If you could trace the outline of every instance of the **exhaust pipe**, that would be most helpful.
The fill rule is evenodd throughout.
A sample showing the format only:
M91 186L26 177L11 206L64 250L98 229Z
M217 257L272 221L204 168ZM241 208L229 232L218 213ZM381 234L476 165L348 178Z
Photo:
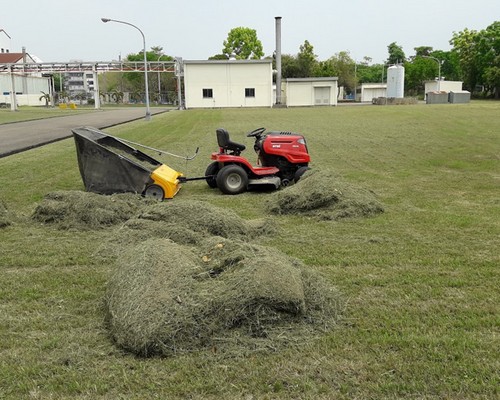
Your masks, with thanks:
M279 105L281 104L281 80L282 76L281 59L281 17L275 17L276 25L276 67L277 71L276 80L276 104Z

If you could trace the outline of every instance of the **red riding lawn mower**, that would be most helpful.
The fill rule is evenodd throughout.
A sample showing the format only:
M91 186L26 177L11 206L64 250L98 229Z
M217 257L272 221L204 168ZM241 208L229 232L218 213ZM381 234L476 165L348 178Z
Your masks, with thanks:
M258 156L257 165L253 165L245 158L240 155L245 149L245 145L231 141L227 130L221 128L216 130L219 151L212 153L211 157L213 161L207 168L205 174L206 181L210 187L220 189L223 193L233 195L242 193L254 186L265 186L277 189L281 186L286 186L293 182L297 182L308 168L310 158L305 139L302 135L289 132L272 132L264 133L266 128L258 128L248 133L247 137L255 137L254 149Z

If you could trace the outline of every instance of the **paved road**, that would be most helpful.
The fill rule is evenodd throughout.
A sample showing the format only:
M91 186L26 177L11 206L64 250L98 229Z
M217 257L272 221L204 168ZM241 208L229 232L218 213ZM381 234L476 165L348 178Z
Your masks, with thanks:
M100 129L143 118L145 117L145 108L124 108L122 109L112 109L61 117L57 117L38 120L19 122L0 125L0 158L26 150L63 139L73 136L72 135L71 129L80 126L91 126ZM151 114L156 114L168 111L168 108L151 108Z

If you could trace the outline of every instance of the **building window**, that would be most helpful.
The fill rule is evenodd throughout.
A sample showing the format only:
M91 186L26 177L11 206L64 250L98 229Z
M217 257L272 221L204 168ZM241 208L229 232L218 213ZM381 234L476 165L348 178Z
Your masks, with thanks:
M202 89L203 94L203 98L213 98L213 89Z
M245 88L245 97L255 97L255 88Z

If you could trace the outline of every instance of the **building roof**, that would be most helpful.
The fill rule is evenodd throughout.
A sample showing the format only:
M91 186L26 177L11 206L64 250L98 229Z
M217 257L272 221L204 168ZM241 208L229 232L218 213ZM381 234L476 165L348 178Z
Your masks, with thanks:
M257 60L184 60L183 63L186 64L206 64L208 65L213 64L268 64L272 63L272 59L261 59Z
M22 64L23 60L23 54L25 53L0 53L0 63L3 64L13 64L21 62ZM36 61L33 58L30 54L26 53L26 60L28 63L32 63Z
M16 63L23 59L23 53L0 53L0 63Z
M387 87L387 83L363 83L362 82L361 87L365 89L370 88L377 89L386 89Z
M309 82L334 81L338 81L338 77L310 77L306 78L287 78L286 81L289 82Z

